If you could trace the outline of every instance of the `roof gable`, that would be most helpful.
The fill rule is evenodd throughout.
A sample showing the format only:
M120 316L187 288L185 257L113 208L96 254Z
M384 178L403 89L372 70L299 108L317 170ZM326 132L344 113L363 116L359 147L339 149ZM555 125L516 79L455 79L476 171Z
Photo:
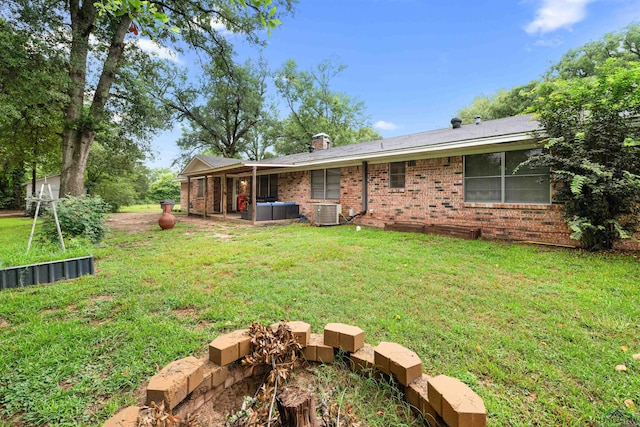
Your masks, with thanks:
M244 162L239 159L232 159L221 157L202 155L194 156L180 174L181 175L187 175L200 172L205 172L227 166L236 165L240 165Z

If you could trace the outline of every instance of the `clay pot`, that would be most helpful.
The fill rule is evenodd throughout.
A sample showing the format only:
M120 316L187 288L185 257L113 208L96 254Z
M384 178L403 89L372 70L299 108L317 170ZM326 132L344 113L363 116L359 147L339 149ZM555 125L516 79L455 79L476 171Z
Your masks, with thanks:
M171 207L170 205L165 205L163 213L158 221L159 226L164 230L173 228L176 222L176 217L170 213Z

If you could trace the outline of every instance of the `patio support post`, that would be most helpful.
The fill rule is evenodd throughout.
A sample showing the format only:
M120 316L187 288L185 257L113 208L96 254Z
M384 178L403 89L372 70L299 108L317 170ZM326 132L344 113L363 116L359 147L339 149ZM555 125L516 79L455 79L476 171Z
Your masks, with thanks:
M222 174L222 180L221 184L222 188L222 207L223 219L226 220L227 218L227 179L226 174Z
M254 226L256 222L257 206L256 200L257 198L257 182L256 184L257 176L257 166L253 166L252 169L252 194L251 198L252 208L252 223Z
M208 186L208 180L207 175L204 175L204 203L203 218L206 218L207 216L207 206Z
M188 183L187 190L187 204L186 208L187 212L187 216L189 216L191 212L190 213L191 194L191 180L189 175L187 178Z

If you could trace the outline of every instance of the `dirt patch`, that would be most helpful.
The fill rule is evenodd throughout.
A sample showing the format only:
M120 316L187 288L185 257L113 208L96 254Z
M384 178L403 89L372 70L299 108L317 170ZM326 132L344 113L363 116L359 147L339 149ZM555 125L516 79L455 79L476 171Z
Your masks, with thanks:
M235 413L241 409L243 400L245 396L249 396L253 397L262 383L262 378L248 378L246 380L234 385L216 399L213 399L201 407L197 412L197 419L200 425L205 426L225 426L226 421L230 415Z
M10 326L10 324L6 321L4 320L0 320L0 328L9 328Z
M90 298L91 301L108 301L113 300L114 297L111 295L98 295Z
M177 309L172 311L179 317L182 318L193 318L197 317L198 313L198 311L194 309Z
M130 234L134 234L139 232L160 231L158 223L161 213L117 213L110 216L106 223L107 226L116 230L123 230ZM180 215L176 215L177 223L189 225L184 234L192 234L196 230L215 230L212 237L223 239L230 239L235 236L227 233L229 230L240 227L248 227L252 224L240 224L228 222L224 222L215 218L205 218L194 216Z
M24 217L26 216L24 211L18 210L0 210L0 217Z

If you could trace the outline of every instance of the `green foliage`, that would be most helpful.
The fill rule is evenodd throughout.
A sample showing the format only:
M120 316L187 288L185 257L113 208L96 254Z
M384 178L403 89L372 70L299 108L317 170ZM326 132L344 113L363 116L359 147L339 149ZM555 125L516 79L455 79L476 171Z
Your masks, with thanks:
M625 67L630 63L640 61L640 24L635 22L616 32L607 33L598 40L586 44L578 48L570 50L564 54L558 63L553 65L547 73L548 78L556 77L563 79L584 78L599 74L598 68L604 66L606 62L619 67Z
M132 182L125 178L112 177L112 178L100 182L94 189L94 194L102 198L102 199L109 207L109 212L118 212L122 206L127 206L135 204L137 197L137 193Z
M276 73L275 86L291 113L283 122L282 138L275 144L276 151L280 154L291 154L307 151L313 135L323 133L329 135L333 145L340 146L369 140L382 139L381 135L369 126L364 103L351 98L346 94L331 90L331 82L347 67L332 60L324 60L312 71L299 71L295 61L290 58Z
M640 93L637 86L640 81L640 63L630 63L620 68L613 59L596 69L598 76L587 79L555 80L541 85L536 103L536 110L547 136L542 154L532 159L530 163L551 167L553 179L556 184L555 201L562 203L566 219L574 232L572 237L580 240L583 247L590 250L611 249L616 240L629 237L636 230L640 204L640 147L638 143L638 124L636 119L640 113Z
M38 170L43 177L48 172L59 171L60 141L59 134L62 128L62 118L61 109L64 98L63 92L66 82L65 71L58 52L45 52L44 41L39 37L31 37L27 31L0 17L0 208L24 208L24 200L21 184L30 178L29 170Z
M24 208L23 189L22 184L25 179L24 170L19 167L10 165L10 162L5 161L0 176L0 209L19 209Z
M476 116L481 116L482 120L490 120L523 114L528 112L532 105L536 95L535 89L539 83L538 81L533 81L525 85L515 87L510 90L502 89L498 90L495 94L488 96L484 95L476 97L469 106L458 111L457 116L461 118L465 124L474 123Z
M99 195L110 205L113 212L119 211L120 207L133 204L137 201L144 199L148 186L148 170L143 163L145 154L138 144L132 142L125 138L118 132L110 132L117 130L110 126L103 129L98 133L90 151L91 155L88 160L85 184L89 194Z
M183 128L183 134L176 144L190 157L192 153L210 149L217 155L229 158L238 157L242 152L246 151L252 137L257 131L268 132L268 129L263 129L267 123L264 119L267 115L265 111L265 103L267 68L263 61L254 62L249 60L242 64L234 64L230 55L222 55L215 58L205 69L204 85L200 88L177 92L174 99L167 102L168 106L176 111L189 122L189 126ZM194 96L199 93L210 94L204 105L197 105Z
M33 218L23 217L18 218L3 218L0 222L0 268L4 268L38 263L70 258L75 258L90 255L93 248L89 242L83 239L75 239L65 243L66 251L62 251L61 245L57 239L53 242L34 240L28 253L26 251L33 221ZM42 219L36 225L36 233L40 233L40 229L42 225Z
M168 199L176 201L180 201L180 183L172 181L176 178L176 173L172 172L167 172L159 175L155 181L151 182L146 197L149 202L157 202L161 200Z
M56 204L58 218L60 223L60 227L64 238L69 239L76 238L85 239L93 243L99 243L103 238L108 229L104 224L109 207L100 197L94 197L85 195L80 197L70 196ZM57 230L52 210L49 208L43 222L41 233L45 241L58 242L58 237Z

